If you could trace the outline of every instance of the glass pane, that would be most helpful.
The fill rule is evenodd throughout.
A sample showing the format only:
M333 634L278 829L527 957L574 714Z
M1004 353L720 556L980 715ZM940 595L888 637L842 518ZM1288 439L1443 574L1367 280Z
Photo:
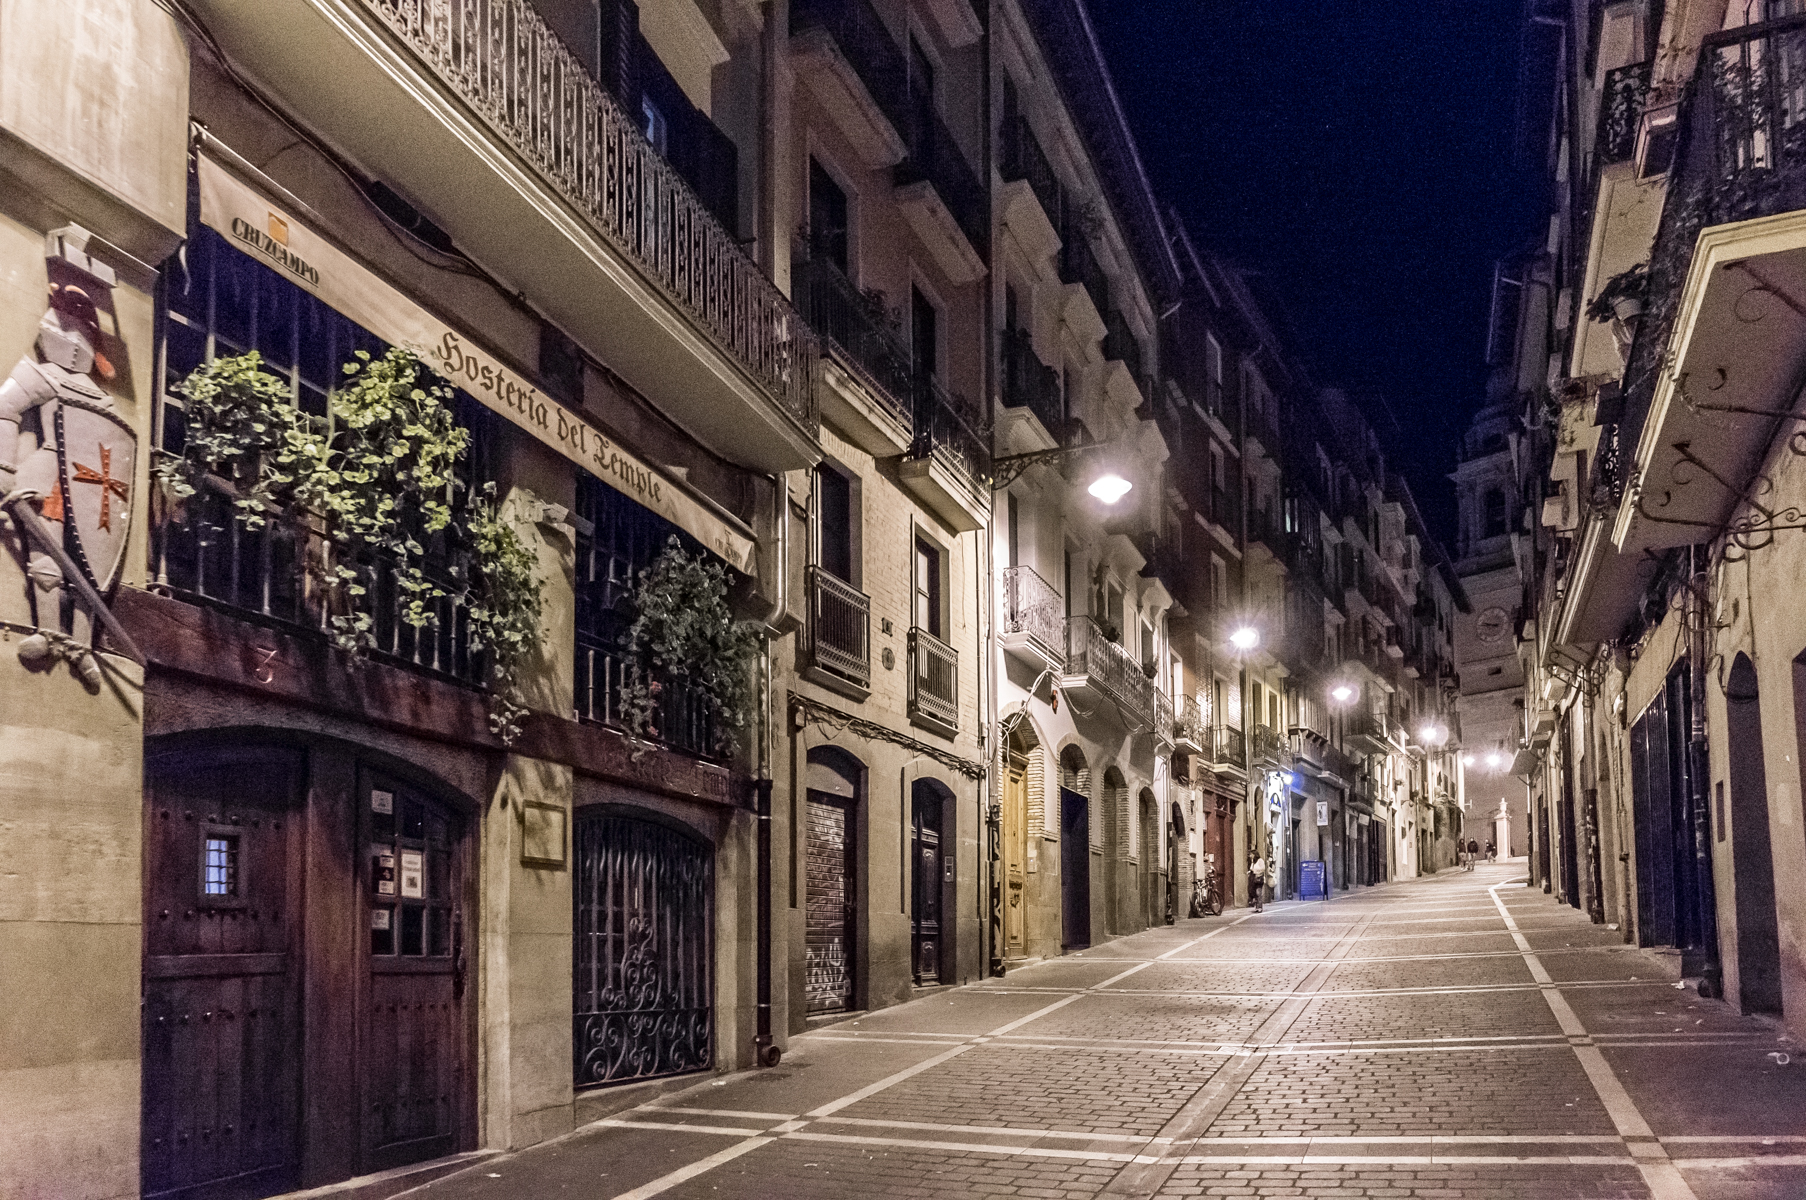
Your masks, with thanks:
M394 911L392 906L377 906L371 910L371 954L376 955L392 955L394 951Z
M402 813L401 838L419 840L424 838L424 808L418 800L408 799L401 803Z
M423 940L425 909L409 905L401 909L401 937L400 954L404 956L421 956L423 952Z
M227 897L238 895L238 838L225 836L213 837L204 838L203 861L203 895Z
M450 915L449 910L442 908L434 908L427 912L429 944L428 955L443 957L450 955L449 935Z

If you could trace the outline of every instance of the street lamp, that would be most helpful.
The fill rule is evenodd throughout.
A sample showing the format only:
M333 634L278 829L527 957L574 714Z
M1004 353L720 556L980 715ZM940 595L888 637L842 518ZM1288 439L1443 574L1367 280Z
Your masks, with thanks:
M1427 746L1434 748L1440 748L1445 744L1449 736L1446 728L1434 722L1428 722L1420 729L1418 734L1419 740Z
M1330 698L1336 705L1346 705L1354 699L1356 694L1355 688L1347 683L1341 683L1332 688L1330 692Z
M1260 642L1260 635L1258 630L1251 626L1243 626L1233 631L1230 636L1231 645L1239 652L1244 654L1257 648Z
M1107 472L1091 483L1087 489L1088 493L1107 505L1113 505L1122 499L1133 487L1133 483L1113 472Z

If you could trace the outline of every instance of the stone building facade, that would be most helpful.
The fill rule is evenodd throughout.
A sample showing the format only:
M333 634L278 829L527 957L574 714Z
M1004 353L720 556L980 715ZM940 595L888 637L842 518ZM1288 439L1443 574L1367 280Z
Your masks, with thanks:
M1312 895L1445 865L1452 740L1420 737L1447 718L1447 616L1461 596L1354 402L1308 377L1244 275L1198 251L1150 190L1078 0L471 0L283 0L279 3L0 0L1 325L20 364L0 398L0 823L12 868L0 886L7 1033L0 1043L0 1191L132 1197L232 1188L265 1196L372 1175L377 1195L558 1135L698 1075L772 1065L803 1029L1178 918L1211 870L1224 904L1245 904L1249 855L1271 856L1280 896ZM209 372L243 371L322 445L351 445L350 393L397 349L466 447L442 493L459 535L426 526L428 496L359 543L314 507L257 500L269 458L167 481L206 447ZM539 581L530 649L504 682L471 597L479 522ZM662 660L648 642L677 627L735 649L727 709L700 664Z

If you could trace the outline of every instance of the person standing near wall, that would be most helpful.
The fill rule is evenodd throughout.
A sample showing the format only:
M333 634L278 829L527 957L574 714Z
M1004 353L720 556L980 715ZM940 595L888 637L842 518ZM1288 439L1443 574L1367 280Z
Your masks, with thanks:
M1264 890L1267 871L1267 864L1264 857L1257 856L1249 867L1249 886L1250 906L1254 912L1262 912L1264 908Z

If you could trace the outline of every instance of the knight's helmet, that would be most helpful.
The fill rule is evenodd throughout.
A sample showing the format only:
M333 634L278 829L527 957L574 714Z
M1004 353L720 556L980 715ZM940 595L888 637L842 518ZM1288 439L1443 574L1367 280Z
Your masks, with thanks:
M39 322L38 348L42 360L80 375L94 374L103 379L112 379L116 371L101 350L102 342L98 311L87 290L74 283L60 284L53 282L50 287L50 305Z

